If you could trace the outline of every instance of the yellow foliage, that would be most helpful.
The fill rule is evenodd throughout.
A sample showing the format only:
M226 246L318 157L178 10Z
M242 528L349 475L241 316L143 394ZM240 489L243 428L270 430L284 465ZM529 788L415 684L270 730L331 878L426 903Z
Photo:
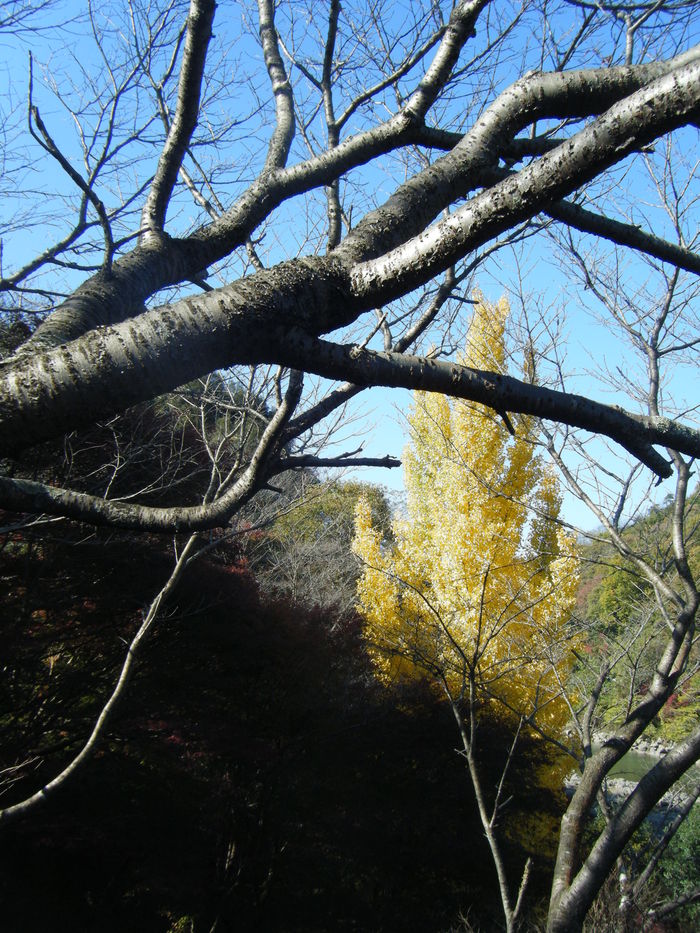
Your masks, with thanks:
M494 413L480 405L418 391L409 416L410 443L404 454L408 517L394 521L394 545L386 546L373 526L368 504L360 502L356 511L354 549L365 565L358 586L358 600L376 665L383 678L436 676L456 696L473 681L483 702L527 716L549 731L559 729L569 716L559 696L558 676L565 676L569 655L565 628L573 607L579 577L574 542L556 522L561 503L556 475L544 466L533 445L534 418L513 416L514 438ZM506 364L505 327L509 307L504 300L494 306L480 298L470 330L467 348L460 362L473 367L504 372Z
M560 816L539 810L532 812L520 809L513 812L505 825L505 835L511 841L516 843L522 850L535 858L553 860L556 854L560 828Z

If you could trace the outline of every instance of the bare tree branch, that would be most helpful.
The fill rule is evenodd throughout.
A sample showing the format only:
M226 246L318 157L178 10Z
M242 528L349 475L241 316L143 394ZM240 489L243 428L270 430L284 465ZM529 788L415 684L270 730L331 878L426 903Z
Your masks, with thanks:
M142 213L141 234L146 242L152 236L157 237L163 233L167 208L186 152L197 124L202 81L216 4L213 0L191 0L187 24L187 31L180 74L176 109Z

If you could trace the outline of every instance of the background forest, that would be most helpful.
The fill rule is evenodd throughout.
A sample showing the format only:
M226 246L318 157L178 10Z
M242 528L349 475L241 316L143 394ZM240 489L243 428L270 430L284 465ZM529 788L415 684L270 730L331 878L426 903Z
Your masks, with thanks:
M243 516L239 535L211 535L204 554L185 573L98 751L77 778L40 815L7 828L3 842L1 899L4 930L106 930L501 930L499 888L448 702L428 677L380 677L372 653L377 649L356 606L361 565L351 548L359 503L384 541L394 542L391 505L381 488L358 482L323 482L308 469ZM20 799L76 755L108 695L157 578L167 578L173 558L166 540L110 530L91 532L69 522L31 521L4 512L1 560L4 675L0 711L4 800ZM185 484L195 489L206 479L187 408L204 386L196 384L99 429L73 436L70 449L47 445L28 454L21 468L33 477L69 475L86 489L98 482L116 433L122 449L141 451L118 476L122 495L136 484L159 503ZM655 658L647 588L610 558L601 533L595 542L577 544L581 579L572 623L582 636L570 679L589 677L591 657L607 656L629 626L648 616L632 683L625 667L614 673L597 710L602 732L632 693L642 695L649 684L646 660ZM504 867L517 875L528 857L534 859L524 923L535 930L542 922L559 824L566 802L562 778L576 763L532 732L522 733L505 779L502 817ZM692 869L700 834L692 818L675 839L652 889L657 900L697 884ZM514 722L487 710L480 724L479 759L484 787L497 787L511 749ZM697 674L690 675L666 704L652 731L667 744L682 736L700 707ZM655 507L625 531L631 545L660 549L670 518L668 507ZM593 931L616 909L615 889L603 892L594 910ZM164 484L157 443L179 450L178 464ZM688 930L692 906L654 929ZM700 556L696 545L689 554L694 567ZM649 830L643 830L638 846L648 845Z

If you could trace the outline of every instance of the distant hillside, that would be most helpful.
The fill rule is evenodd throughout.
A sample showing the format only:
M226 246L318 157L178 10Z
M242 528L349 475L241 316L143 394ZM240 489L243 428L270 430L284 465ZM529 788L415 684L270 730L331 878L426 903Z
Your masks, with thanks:
M593 542L580 544L582 564L577 606L579 619L585 631L586 653L593 659L588 676L596 674L595 658L617 656L623 647L628 646L628 651L612 673L599 705L603 726L612 724L625 716L631 700L638 700L643 696L652 675L660 644L667 634L666 624L661 616L651 584L629 561L625 561L612 546L609 535L602 530ZM652 507L644 516L629 524L621 533L628 547L647 562L672 585L678 580L673 555L673 503ZM700 662L700 653L696 645L695 654L677 691L670 699L656 725L659 735L671 741L679 741L700 721L700 674L695 670ZM700 579L700 493L697 486L684 516L684 536L686 541L688 563L696 580ZM584 663L576 674L585 679Z
M581 569L581 582L578 601L579 611L584 618L592 620L615 611L618 615L625 609L628 615L642 599L651 595L649 583L622 559L612 545L608 533L602 529L595 534L595 540L580 543ZM652 505L646 514L627 525L621 533L627 545L648 562L662 575L672 581L676 575L673 560L672 540L673 502L662 505ZM689 501L684 520L688 562L696 577L700 577L700 487L696 487Z

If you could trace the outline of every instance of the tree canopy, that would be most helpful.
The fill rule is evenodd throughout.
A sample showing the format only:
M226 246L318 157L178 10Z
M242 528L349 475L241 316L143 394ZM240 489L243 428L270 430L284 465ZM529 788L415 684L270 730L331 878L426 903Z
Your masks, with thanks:
M526 416L517 417L509 428L483 406L448 399L442 395L417 393L409 420L410 443L404 454L408 514L394 522L394 544L385 545L382 532L373 525L367 501L358 508L354 548L365 566L358 588L360 608L366 620L367 636L386 677L427 675L440 681L458 698L474 688L483 702L500 699L507 709L555 731L568 716L557 682L557 667L562 678L574 656L561 650L579 583L574 539L557 524L561 502L556 478L537 455L535 423ZM505 300L494 306L479 298L468 336L468 346L460 358L462 365L503 372L506 364L505 325L508 309ZM506 712L495 703L493 715Z
M536 423L527 416L498 420L483 406L417 392L409 421L411 441L404 455L407 494L407 515L395 521L391 545L373 524L368 501L358 503L354 548L365 568L358 584L359 608L365 620L365 634L384 681L426 679L443 690L456 720L482 824L498 876L506 930L516 930L529 875L529 861L524 869L517 898L512 897L496 822L503 807L499 792L523 727L559 741L569 712L561 687L571 668L573 633L568 627L579 583L574 539L557 525L560 503L557 479L536 454ZM495 306L478 297L461 364L502 373L506 367L505 325L509 309L506 300ZM496 789L484 787L481 731L488 720L502 723L504 745L511 747ZM550 766L554 794L562 777L560 769Z

